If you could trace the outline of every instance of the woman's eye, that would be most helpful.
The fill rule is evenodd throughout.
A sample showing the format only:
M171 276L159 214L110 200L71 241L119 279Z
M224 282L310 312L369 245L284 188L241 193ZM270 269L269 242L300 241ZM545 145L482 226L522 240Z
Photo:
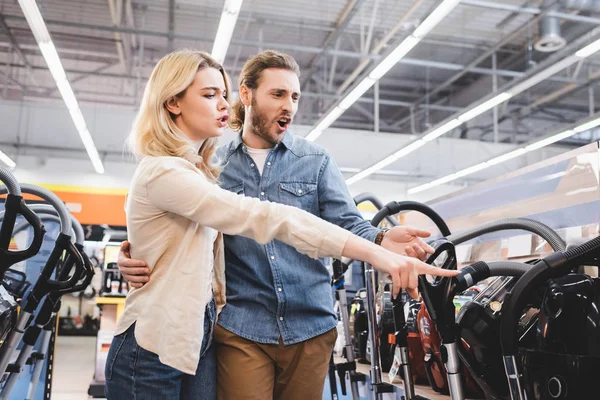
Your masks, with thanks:
M209 99L215 98L214 97L215 95L213 94L209 94L204 96Z

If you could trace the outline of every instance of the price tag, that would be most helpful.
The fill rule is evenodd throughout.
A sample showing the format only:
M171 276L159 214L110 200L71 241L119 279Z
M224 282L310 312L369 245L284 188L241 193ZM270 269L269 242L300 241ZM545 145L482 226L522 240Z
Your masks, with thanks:
M393 382L397 375L399 370L401 360L400 351L398 346L396 346L395 349L394 357L392 365L389 372L389 378L390 382Z

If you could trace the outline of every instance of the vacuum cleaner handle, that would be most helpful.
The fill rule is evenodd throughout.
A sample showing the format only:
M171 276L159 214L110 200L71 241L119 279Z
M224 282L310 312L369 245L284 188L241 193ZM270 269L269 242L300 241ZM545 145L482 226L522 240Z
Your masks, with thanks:
M450 235L450 231L447 225L440 215L435 212L432 208L424 204L412 201L404 201L398 202L394 201L385 205L373 218L371 222L373 226L378 226L383 219L388 216L394 215L402 211L417 211L429 217L436 225L444 237Z
M53 292L73 287L77 282L85 269L83 257L71 242L71 236L60 233L56 240L56 244L41 273L37 281L29 295L23 310L29 313L33 313L43 297ZM66 281L52 280L51 277L59 263L62 256L65 251L73 258L76 270L72 277Z
M32 257L38 253L42 245L44 236L46 232L43 224L40 218L31 210L28 207L21 196L16 196L12 194L8 194L6 199L5 206L4 217L2 221L2 226L0 230L0 249L2 261L0 274L2 274L13 265ZM33 240L28 248L20 251L9 251L9 246L13 233L15 223L18 214L22 215L33 228Z
M419 276L419 289L424 303L432 321L433 321L437 328L443 341L452 341L451 338L455 337L454 308L453 303L446 300L451 297L454 279L437 277L431 282L428 281L426 276ZM431 264L444 253L448 255L441 268L443 269L457 270L457 259L454 244L445 239L439 239L431 243L435 250L434 254L430 255L426 262Z
M65 250L70 263L74 263L75 267L75 271L71 277L65 280L56 279L56 280L48 279L47 284L49 289L49 293L56 292L63 293L67 293L75 287L80 279L85 276L85 274L89 269L89 267L85 265L84 259L82 255L73 243L69 242ZM72 268L66 268L70 270Z
M367 202L371 202L375 206L377 210L381 210L384 206L382 202L374 195L368 192L364 192L354 197L354 201L357 206L362 203ZM389 216L384 218L393 226L399 225L398 221L397 221Z
M57 312L60 305L60 298L65 294L78 292L85 289L89 284L94 275L94 269L89 259L83 250L83 246L77 243L75 246L82 256L84 261L84 269L76 269L70 281L74 281L74 284L66 288L53 291L47 295L41 308L36 317L36 325L43 326L51 319L53 313ZM67 282L75 262L70 253L65 260L58 277L58 282Z

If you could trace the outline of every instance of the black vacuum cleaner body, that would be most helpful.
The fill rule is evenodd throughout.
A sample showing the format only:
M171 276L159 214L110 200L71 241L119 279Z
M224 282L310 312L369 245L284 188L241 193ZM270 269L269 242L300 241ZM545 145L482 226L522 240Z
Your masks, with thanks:
M0 345L2 344L8 335L12 330L16 324L18 315L18 306L12 295L2 286L0 286Z
M522 365L524 388L529 399L550 400L570 400L594 398L597 388L595 377L600 369L600 279L575 273L549 281L529 296L528 307L521 316L518 329L520 361ZM460 357L484 391L487 399L510 399L499 341L500 316L505 296L512 288L518 279L509 277L502 277L497 279L473 300L462 308L457 318L463 345L458 347Z
M366 289L362 289L358 290L351 304L349 319L349 327L354 350L354 356L356 360L361 363L368 363L367 358L368 325L368 319L365 301L366 297Z
M460 310L457 316L457 322L462 346L458 346L459 356L477 383L483 390L487 399L510 399L502 357L500 345L500 316L505 296L516 282L518 278L508 277L497 277L471 301L466 303ZM519 328L519 336L523 345L532 346L534 341L532 336L538 310L534 308L524 315Z
M520 342L520 351L524 374L524 384L528 397L543 400L566 399L585 399L598 397L596 377L600 368L600 280L583 274L571 274L550 281L544 294L535 328L535 347L523 348Z

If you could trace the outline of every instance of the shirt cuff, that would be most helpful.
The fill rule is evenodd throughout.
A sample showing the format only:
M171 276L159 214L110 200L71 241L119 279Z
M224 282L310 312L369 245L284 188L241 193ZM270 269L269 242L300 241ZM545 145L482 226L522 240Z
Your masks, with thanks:
M321 244L321 253L327 253L332 254L332 258L341 258L343 250L348 240L352 233L340 227L335 227L337 228L331 230L331 231L323 240Z

